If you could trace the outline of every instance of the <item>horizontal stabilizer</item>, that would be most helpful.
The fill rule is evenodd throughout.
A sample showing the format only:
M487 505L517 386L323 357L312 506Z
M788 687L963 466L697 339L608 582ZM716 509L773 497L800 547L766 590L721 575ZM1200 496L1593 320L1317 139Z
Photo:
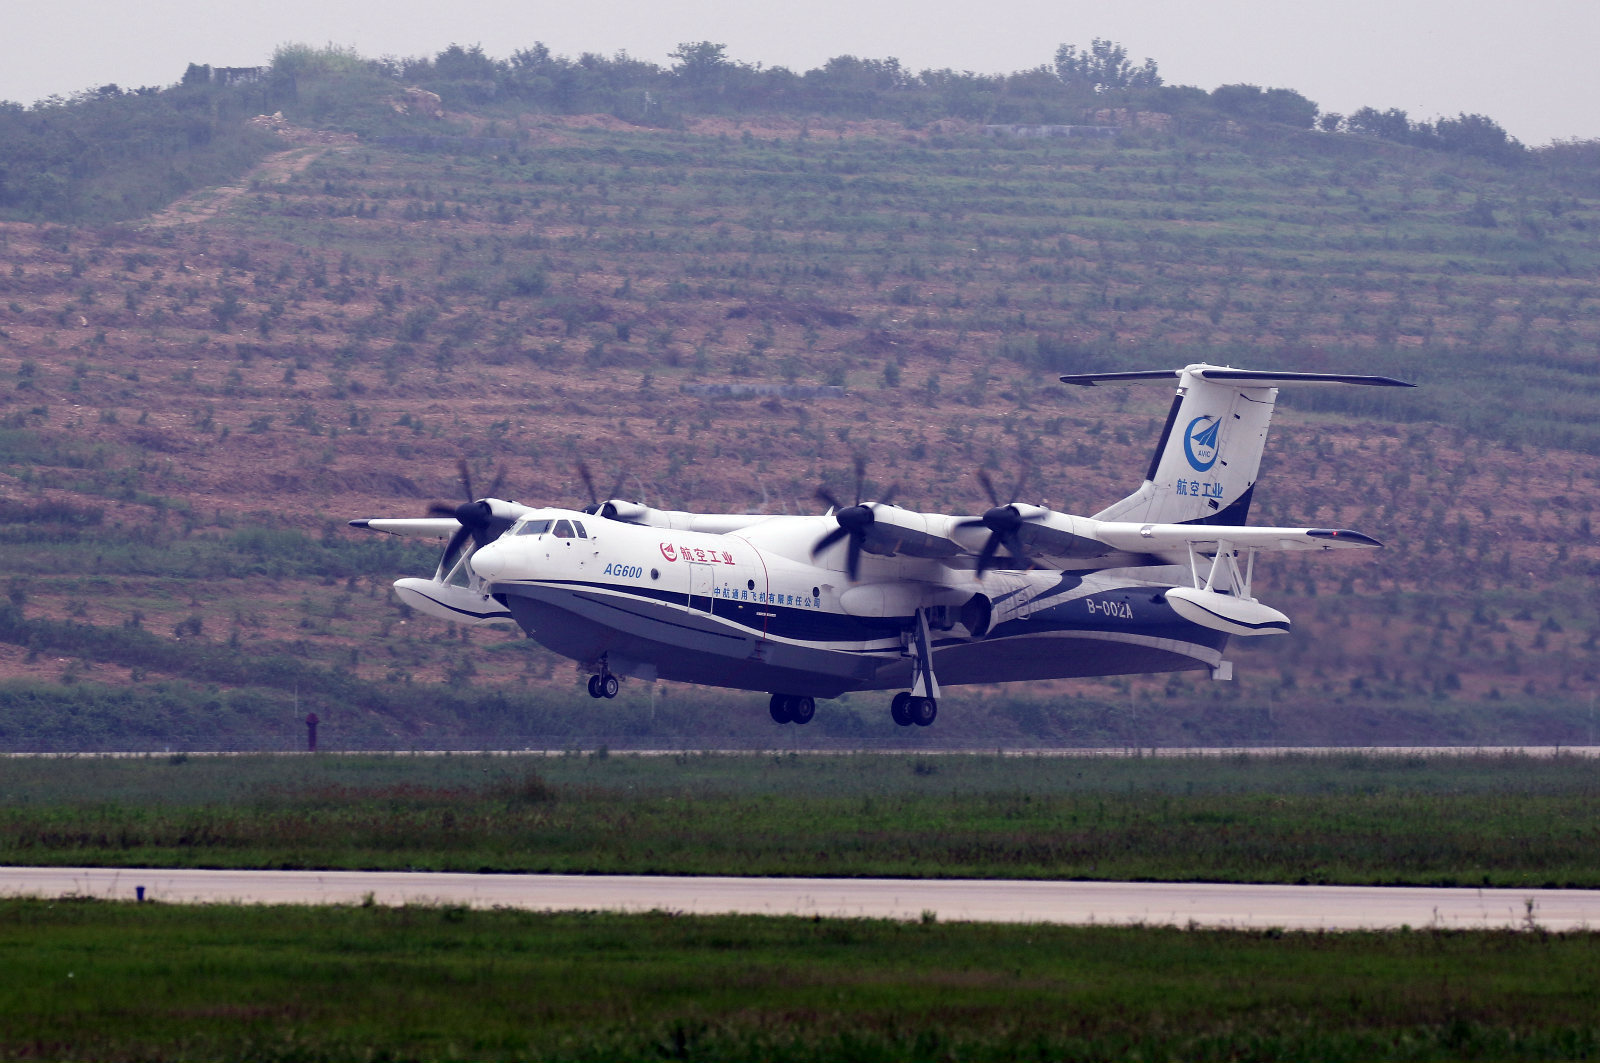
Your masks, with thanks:
M1206 366L1202 368L1188 367L1190 375L1209 382L1230 383L1245 387L1276 387L1288 385L1337 384L1397 387L1416 387L1411 383L1386 376L1346 374L1269 372ZM1172 381L1187 370L1173 370L1120 372L1066 375L1059 378L1065 383L1089 387L1105 384Z

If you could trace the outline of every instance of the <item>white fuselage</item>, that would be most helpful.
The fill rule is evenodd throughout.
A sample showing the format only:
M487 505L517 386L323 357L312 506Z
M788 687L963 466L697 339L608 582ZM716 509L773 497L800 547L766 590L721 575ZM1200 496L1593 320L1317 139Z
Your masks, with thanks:
M720 532L641 526L566 509L528 510L508 531L461 562L451 580L402 580L396 585L407 602L436 615L469 622L514 620L531 637L562 655L624 675L827 697L854 689L891 689L908 684L910 635L919 608L929 615L938 678L945 685L1216 667L1227 637L1184 619L1165 603L1161 586L1106 573L988 571L981 580L970 570L926 559L865 554L855 581L846 578L843 542L810 557L814 545L837 525L830 517L720 517Z

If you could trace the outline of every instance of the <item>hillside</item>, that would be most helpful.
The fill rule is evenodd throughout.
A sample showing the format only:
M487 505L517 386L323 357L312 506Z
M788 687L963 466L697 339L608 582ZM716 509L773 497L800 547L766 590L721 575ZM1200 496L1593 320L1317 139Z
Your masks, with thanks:
M457 494L456 461L523 500L584 503L579 461L623 494L674 507L811 512L820 479L844 488L857 452L902 504L966 512L982 508L976 468L1009 482L1025 457L1031 493L1067 511L1094 512L1138 481L1167 401L1159 389L1069 393L1053 379L1066 370L1169 367L1201 359L1258 367L1393 373L1424 385L1407 395L1285 394L1253 520L1354 525L1390 544L1375 562L1266 565L1267 596L1297 619L1296 634L1234 651L1241 680L1230 686L1179 678L957 693L950 735L1101 741L1581 738L1593 702L1598 431L1594 425L1600 199L1536 162L1511 165L1372 139L1264 124L1183 128L1144 118L1107 140L994 137L973 120L700 114L659 125L495 107L342 122L302 81L299 94L322 102L257 126L271 139L255 167L123 225L0 225L0 419L0 546L11 575L0 666L15 682L0 745L29 745L57 707L79 705L108 736L162 704L191 745L206 745L208 711L232 741L286 740L307 703L363 741L421 741L473 735L616 733L581 715L573 668L521 640L409 619L385 589L390 578L432 568L428 553L344 530L348 516L413 513ZM753 699L678 691L667 702L632 691L627 726L658 733L757 733ZM702 384L843 384L839 397L713 397ZM860 696L823 735L890 735L875 702Z

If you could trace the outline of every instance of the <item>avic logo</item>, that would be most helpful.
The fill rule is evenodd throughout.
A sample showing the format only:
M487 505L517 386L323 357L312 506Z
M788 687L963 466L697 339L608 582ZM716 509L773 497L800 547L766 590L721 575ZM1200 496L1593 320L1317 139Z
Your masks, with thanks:
M677 559L675 547L671 543L662 542L660 545L660 550L663 556L667 561L671 562Z
M1184 448L1186 457L1191 467L1200 472L1209 471L1215 464L1219 455L1218 438L1221 420L1207 414L1193 419L1185 430Z

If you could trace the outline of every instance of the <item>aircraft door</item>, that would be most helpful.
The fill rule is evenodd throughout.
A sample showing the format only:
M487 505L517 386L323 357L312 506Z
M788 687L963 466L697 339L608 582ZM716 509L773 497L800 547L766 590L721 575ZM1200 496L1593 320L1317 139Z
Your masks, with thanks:
M704 563L693 562L689 564L690 574L690 588L689 607L694 610L712 613L714 565Z
M767 590L767 579L765 569L747 549L729 553L733 560L717 567L713 596L718 599L715 606L715 615L763 634L766 629L766 617L762 617Z

